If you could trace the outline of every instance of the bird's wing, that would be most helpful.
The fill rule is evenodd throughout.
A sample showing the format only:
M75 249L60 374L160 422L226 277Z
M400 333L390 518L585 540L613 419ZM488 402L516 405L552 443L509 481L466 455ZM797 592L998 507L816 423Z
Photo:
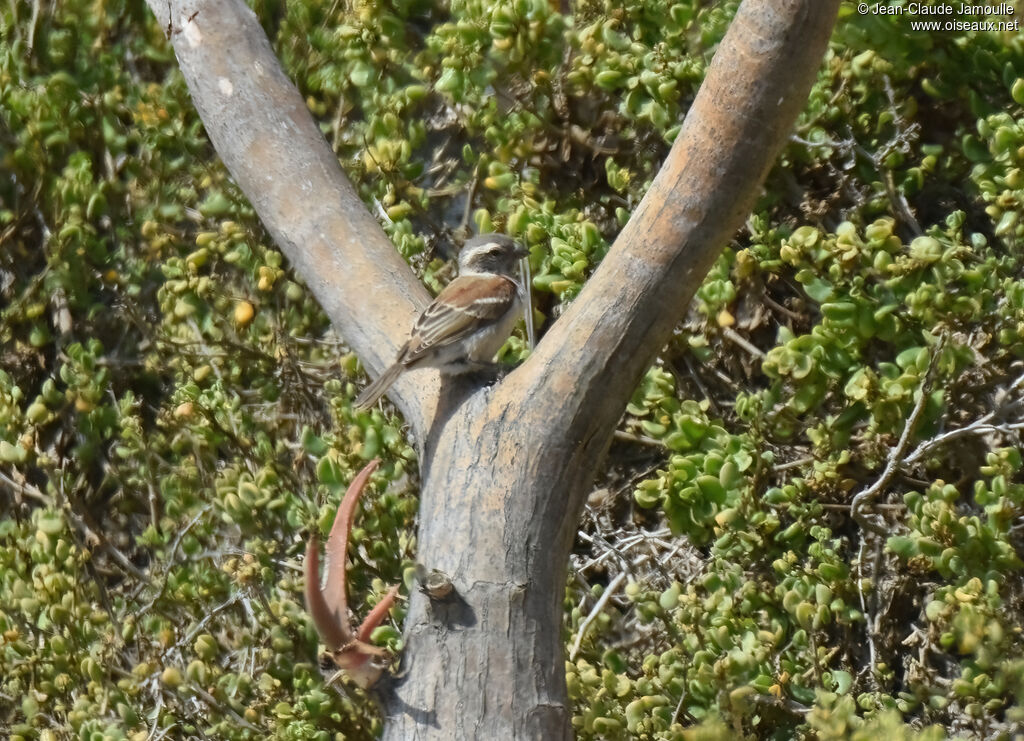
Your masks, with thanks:
M472 275L459 277L451 282L423 313L417 321L404 359L406 363L415 360L431 348L442 347L461 340L481 326L496 321L506 313L517 297L517 284L510 279L502 276Z

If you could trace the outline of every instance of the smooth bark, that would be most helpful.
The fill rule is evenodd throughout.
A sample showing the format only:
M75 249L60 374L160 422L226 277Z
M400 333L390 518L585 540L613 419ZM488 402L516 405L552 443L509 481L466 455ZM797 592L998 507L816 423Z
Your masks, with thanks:
M211 142L232 176L249 199L270 234L327 313L336 331L370 368L378 371L390 364L415 318L431 299L347 179L295 86L284 74L255 14L240 0L146 0L161 26L168 32L182 72ZM429 427L439 388L439 376L430 370L399 380L390 397L416 431Z
M649 192L579 297L553 326L530 359L494 388L474 390L459 382L451 393L420 375L391 394L419 439L423 456L418 561L451 577L457 596L442 603L413 592L405 628L404 677L384 686L385 739L570 739L561 626L566 563L584 498L632 390L665 342L716 256L745 218L810 89L838 9L838 0L745 0L719 50L677 140ZM369 367L380 371L403 340L425 295L354 194L297 95L277 67L258 22L239 0L172 3L174 46L212 141L276 240L327 309L338 330ZM358 277L359 292L348 291L344 274ZM165 0L149 0L159 18Z

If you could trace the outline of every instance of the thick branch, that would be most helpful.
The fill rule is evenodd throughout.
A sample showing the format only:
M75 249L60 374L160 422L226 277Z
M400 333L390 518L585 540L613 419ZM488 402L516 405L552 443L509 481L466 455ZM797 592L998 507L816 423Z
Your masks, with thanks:
M163 28L170 30L170 38L194 102L215 149L298 274L306 281L338 332L368 367L378 372L390 364L415 318L430 298L351 186L295 87L284 74L256 17L242 0L146 0ZM401 378L390 395L421 439L432 417L438 390L438 375L423 370L412 381Z
M411 595L405 635L411 670L387 701L386 741L408 738L570 738L570 712L565 692L560 633L564 571L584 498L630 393L665 342L716 256L748 213L767 170L782 145L810 89L837 12L838 0L746 0L724 39L676 143L646 198L578 299L555 324L532 357L493 390L470 397L433 436L432 455L423 460L418 561L449 576L460 601L432 605L418 592Z
M540 408L563 410L562 422L576 429L569 437L580 440L613 426L640 377L666 342L716 257L750 211L765 176L804 105L827 44L839 4L838 0L747 0L741 6L714 59L672 149L648 193L577 300L549 332L535 354L510 380L505 401L527 397Z

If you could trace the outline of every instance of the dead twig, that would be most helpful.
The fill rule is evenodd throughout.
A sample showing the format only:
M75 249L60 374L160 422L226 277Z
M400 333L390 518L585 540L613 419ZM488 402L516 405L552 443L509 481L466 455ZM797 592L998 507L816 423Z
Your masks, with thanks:
M903 464L908 467L914 465L927 455L938 448L963 437L993 433L999 433L1006 434L1024 429L1024 422L1004 422L996 424L991 424L992 420L996 418L1008 408L1020 402L1022 400L1009 398L1011 393L1021 390L1024 386L1024 375L1020 375L1007 389L1002 404L967 426L946 432L921 443L904 459Z
M925 408L938 366L938 362L946 341L946 335L941 335L934 348L927 372L919 388L918 395L914 408L908 418L897 444L891 451L882 474L873 484L853 497L851 504L851 516L863 529L883 537L889 533L883 526L875 522L864 510L872 502L884 491L902 463L910 440L919 422Z
M730 327L726 327L722 329L723 336L744 350L749 354L760 360L764 359L766 354L759 348L754 345L735 330Z
M627 576L626 572L622 571L608 584L604 591L580 626L575 640L569 656L569 661L574 661L580 649L581 644L593 622L595 621L614 594L625 581Z

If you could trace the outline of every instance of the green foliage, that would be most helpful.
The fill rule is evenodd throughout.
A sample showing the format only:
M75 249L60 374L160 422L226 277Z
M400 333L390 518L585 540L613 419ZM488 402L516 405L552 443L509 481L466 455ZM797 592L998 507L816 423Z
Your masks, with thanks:
M685 534L699 563L685 582L671 579L670 560L629 585L608 622L596 621L567 669L583 738L789 737L812 732L819 738L946 738L943 728L1004 737L1020 720L1021 656L1011 637L1019 634L1021 543L1011 524L1020 518L1019 427L1000 427L1006 447L991 447L976 431L942 441L941 432L1002 416L1019 421L1020 295L1023 275L1018 231L1021 102L1013 99L1024 65L1020 43L1003 44L1004 37L908 37L892 18L851 17L837 29L831 55L783 161L804 191L795 225L782 173L774 172L739 250L726 250L698 293L691 316L633 397L624 422L631 435L666 447L664 462L634 486L635 503L660 510L672 532ZM925 487L898 479L889 489L906 504L885 514L893 533L882 552L849 518L849 498L879 477L918 405L922 408L902 455L917 453L912 470L925 472ZM734 326L766 354L738 362ZM569 631L580 631L587 595L573 598ZM942 105L950 132L928 129L933 108ZM699 362L695 384L679 371L688 355ZM632 613L641 647L620 634ZM615 541L628 550L638 538L628 530ZM930 727L912 732L907 719ZM834 191L818 196L824 178Z
M369 457L382 456L386 462L364 502L353 541L375 565L352 576L350 593L355 611L366 612L407 564L415 503L400 483L414 457L396 421L378 414L354 416L349 408L356 363L339 344L314 300L285 267L251 211L214 158L163 35L140 2L46 6L32 23L32 3L13 3L0 12L0 202L0 344L0 500L0 727L10 738L37 738L49 733L101 738L204 735L220 738L370 738L380 726L353 689L343 697L326 685L316 664L316 636L301 601L302 531L329 524L342 488Z
M911 34L900 17L861 15L846 6L818 83L746 229L716 262L675 337L632 395L602 485L612 496L588 510L566 597L567 679L580 739L882 738L1006 737L1024 721L1020 518L1024 507L1019 428L1024 335L1024 81L1022 39L999 33ZM416 459L395 417L350 409L360 370L213 155L162 30L137 0L42 4L19 0L0 9L0 727L12 738L206 736L221 738L372 738L381 727L364 695L327 686L316 665L316 635L300 602L302 532L328 529L341 492L367 459L382 457L353 532L350 602L363 615L414 559ZM462 227L505 230L528 244L541 329L578 295L653 178L738 3L587 0L567 16L540 0L370 0L352 3L254 1L279 55L369 208L432 290L444 284ZM882 543L850 518L850 498L878 480L902 436L907 446L871 511L891 532ZM529 353L521 336L500 353L511 364ZM400 649L399 632L385 624L374 638ZM629 583L619 592L613 579L630 560Z
M744 524L741 501L747 488L745 474L755 462L748 438L729 434L724 428L711 422L706 414L708 404L687 400L681 402L677 399L670 375L654 367L648 374L638 394L642 397L627 408L627 412L635 417L644 432L661 441L669 451L676 453L669 458L667 470L641 484L636 491L636 501L642 507L661 506L674 532L686 534L693 543L703 545L712 538L715 525L730 526L728 535L731 539L733 530L742 531ZM774 529L779 525L776 517L767 523L760 517L756 525Z
M327 132L365 199L385 212L384 226L402 254L422 268L427 284L438 288L436 251L449 241L451 226L472 211L477 230L503 229L530 245L535 291L550 305L573 298L607 249L607 238L630 216L622 195L641 195L675 133L684 104L702 79L707 55L726 29L733 4L707 10L698 4L589 4L581 7L575 24L539 0L494 3L458 2L444 9L426 2L360 5L356 11L330 23L318 6L291 4L279 31L278 47L294 78L309 95L312 111L331 120ZM634 141L650 151L641 160L634 157ZM567 168L581 170L583 181L564 177ZM673 18L666 37L664 17ZM686 29L702 28L692 39Z

